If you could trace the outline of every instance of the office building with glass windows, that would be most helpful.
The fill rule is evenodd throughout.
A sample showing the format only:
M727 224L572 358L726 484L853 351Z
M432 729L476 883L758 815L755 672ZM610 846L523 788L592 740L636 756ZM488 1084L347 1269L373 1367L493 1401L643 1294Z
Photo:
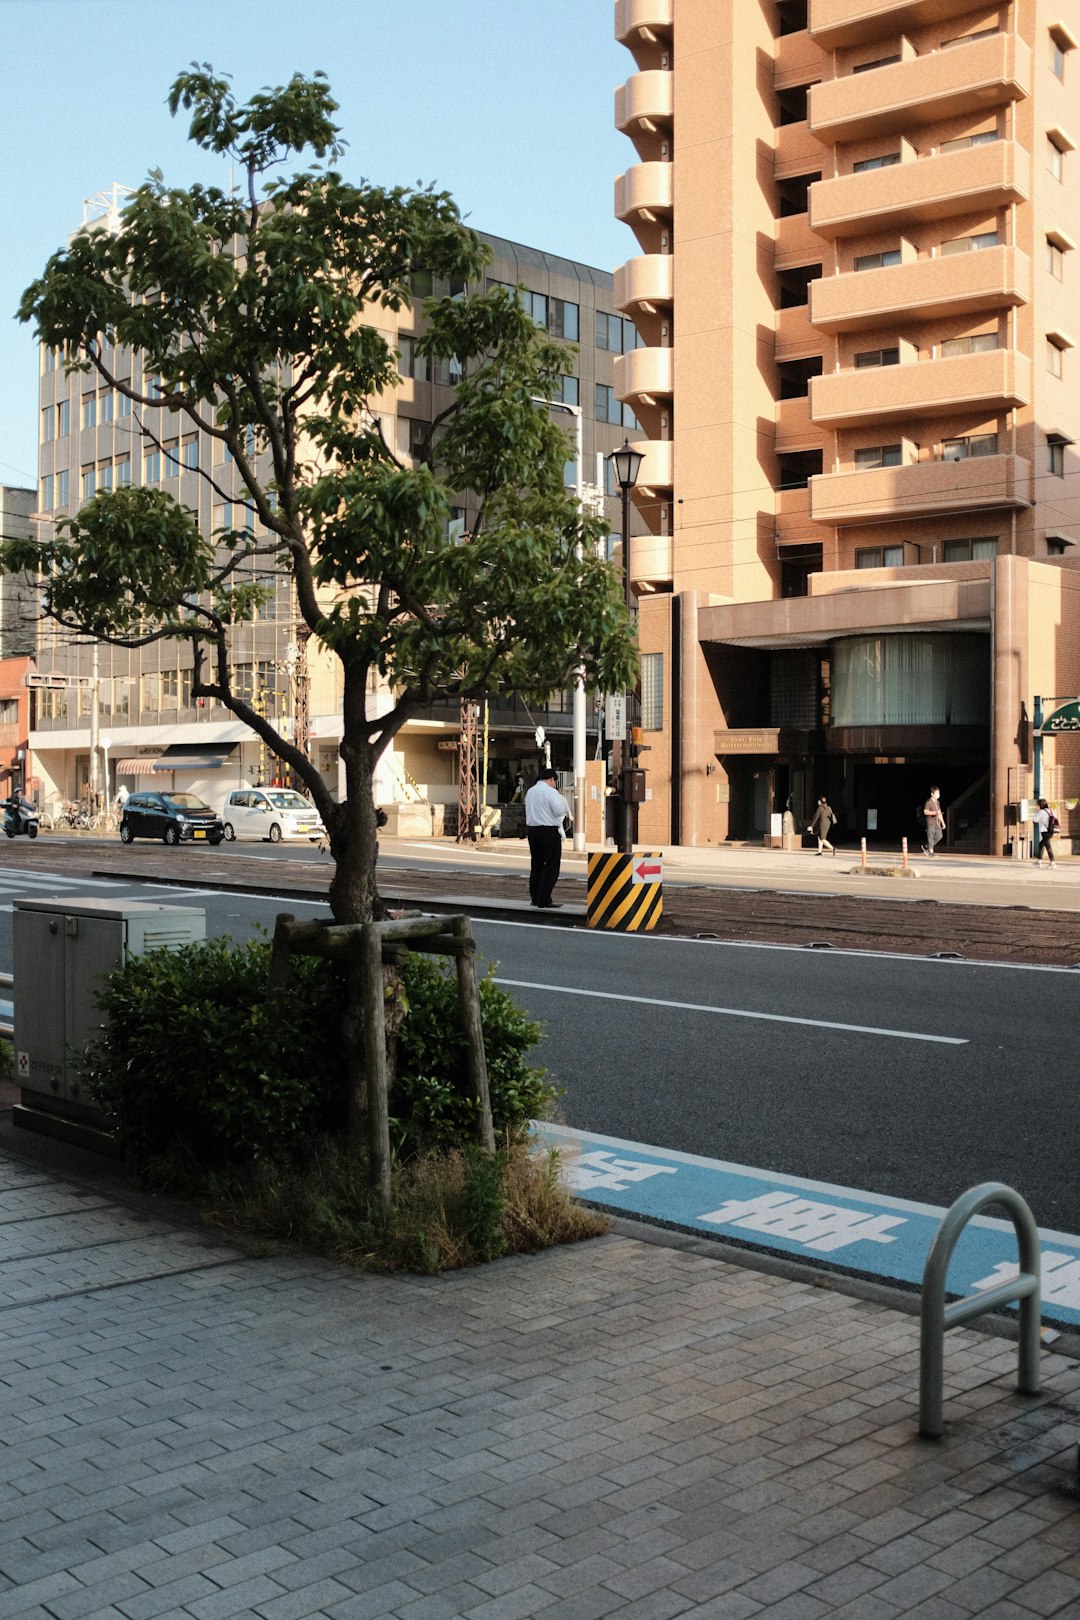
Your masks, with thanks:
M1080 337L1080 0L616 0L615 32L634 60L614 112L636 155L616 184L615 205L641 250L615 273L615 304L637 323L644 345L616 359L616 391L642 421L643 481L634 499L650 534L632 541L630 565L639 604L651 797L640 813L642 841L709 844L774 836L788 807L800 828L820 792L841 812L841 832L898 847L930 785L940 786L957 844L997 853L1012 845L1013 805L1033 790L1033 700L1075 697L1080 687ZM1045 786L1067 831L1079 836L1080 740L1064 735L1045 745Z
M90 779L91 724L96 700L102 785L106 795L147 783L187 789L216 802L229 789L275 778L281 768L241 722L220 706L193 700L190 651L166 640L139 650L75 645L43 624L38 638L38 671L69 679L33 693L32 772L46 806L83 797ZM150 412L144 425L139 407L88 372L68 375L55 352L41 351L37 523L48 524L76 510L101 490L139 484L165 488L197 514L204 533L254 524L226 449L179 414ZM521 287L535 321L573 349L573 370L553 411L568 429L567 483L577 484L575 413L581 411L584 491L616 517L619 503L604 492L605 455L639 427L631 409L614 392L614 362L638 341L634 324L615 308L611 273L485 234L492 255L487 281ZM272 598L253 623L236 627L232 640L232 686L292 735L300 680L307 675L310 754L335 794L340 778L341 699L339 667L311 641L302 669L297 617L290 581L277 580ZM416 353L423 295L451 289L417 283L415 310L378 311L379 326L399 355L400 386L378 404L388 440L402 457L414 456L456 381L450 362L432 362ZM434 705L409 722L382 761L377 793L380 803L457 804L457 703ZM520 701L492 707L489 717L489 795L510 797L516 772L536 759L535 726L543 724L553 739L556 762L570 768L571 695L555 694L544 709L529 709ZM137 353L109 357L140 393L153 392ZM115 187L91 218L107 230L121 199ZM469 513L465 506L452 520L466 530Z

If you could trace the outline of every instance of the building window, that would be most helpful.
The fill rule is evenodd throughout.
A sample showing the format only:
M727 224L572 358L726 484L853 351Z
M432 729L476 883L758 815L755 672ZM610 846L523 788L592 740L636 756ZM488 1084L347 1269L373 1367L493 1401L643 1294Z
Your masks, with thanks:
M1060 80L1064 80L1065 68L1065 52L1057 39L1052 34L1049 43L1049 61L1051 70Z
M1059 181L1063 181L1064 155L1064 149L1052 137L1048 137L1047 144L1047 167L1052 176Z
M94 428L97 424L98 405L96 393L83 396L81 404L81 425L83 429Z
M69 504L69 473L67 469L61 469L56 474L56 508L60 510L66 510Z
M903 567L903 545L855 549L855 565L857 569L885 567Z
M55 438L56 420L55 407L51 406L42 410L41 437L41 442L46 443L53 442Z
M44 348L44 372L51 373L56 370L58 359L58 352L53 348Z
M417 352L416 339L409 335L400 335L399 340L399 372L404 377L425 382L430 381L430 368L427 356ZM231 460L231 453L226 446L227 458Z
M939 355L944 358L996 350L999 346L998 333L992 332L965 336L943 341L940 346Z
M1064 346L1052 338L1047 338L1047 368L1050 375L1059 379L1063 378L1064 356Z
M553 336L560 337L570 341L577 342L579 338L579 304L553 297L548 300L547 328Z
M1071 441L1060 435L1049 435L1047 442L1047 468L1049 473L1055 476L1063 477L1065 472L1065 451L1067 446Z
M96 491L96 468L92 466L82 468L81 479L82 502L86 502L93 497Z
M130 417L132 410L132 401L122 390L118 392L117 409L117 414L119 418Z
M658 652L641 655L641 721L643 730L662 731L664 724L663 654Z
M114 419L115 409L115 398L112 390L101 392L99 399L99 418L103 426L112 423Z
M881 67L898 63L902 60L901 54L897 53L856 65L852 69L853 74L865 73Z
M955 562L985 560L995 557L998 551L998 539L994 537L982 537L973 539L945 540L943 547L943 562Z
M192 669L162 671L160 679L160 709L165 710L187 709L193 706L192 692L193 674Z
M822 276L822 263L814 263L780 270L777 277L780 308L805 307L809 302L809 288L812 282Z
M1070 543L1065 539L1059 536L1048 534L1046 538L1047 551L1047 555L1052 556L1064 556Z
M855 369L861 369L896 365L900 363L899 347L892 347L859 352L854 355L854 363Z
M144 454L143 480L145 485L160 482L162 471L162 460L160 451L155 449Z
M808 199L809 188L822 178L821 171L815 171L793 176L788 176L780 180L777 187L779 217L784 218L807 213L809 204Z
M996 455L998 451L998 433L985 433L942 440L940 458L944 461L950 461Z
M56 405L56 434L58 438L66 436L70 431L70 401L62 400Z
M100 492L111 491L113 487L113 468L111 462L104 462L98 464L97 473L97 487Z
M178 476L181 468L180 449L178 441L173 441L164 446L165 472L166 477Z
M996 26L989 26L962 36L956 36L942 41L940 49L947 49L962 46L973 41L992 36L1000 32Z
M117 457L115 462L116 482L117 489L129 487L131 482L130 455L122 455Z
M941 256L950 256L958 253L981 250L999 245L999 234L996 230L943 241L939 250Z
M941 154L962 150L993 143L999 139L999 135L996 129L955 138L942 142L938 149Z
M595 416L598 421L617 426L638 429L639 425L630 407L618 400L611 385L595 384Z
M598 310L595 313L595 339L597 348L615 353L628 352L643 345L643 341L633 321Z
M898 443L862 448L854 452L853 461L855 468L874 468L898 466L902 465L902 443Z
M182 467L187 470L197 470L199 466L199 441L195 435L184 440L182 448Z
M1063 281L1065 256L1064 251L1058 243L1048 238L1046 242L1046 252L1045 263L1047 271L1057 280Z
M51 474L42 476L41 483L40 505L43 512L48 512L54 510L55 496L54 476Z
M854 271L864 271L901 264L901 250L898 248L868 255L857 256L854 261Z
M160 699L161 677L156 673L145 673L140 678L140 712L158 712L161 706Z
M428 421L399 416L397 420L397 448L398 454L422 461L428 452L428 436L432 425Z
M867 172L899 164L901 160L901 152L893 151L888 153L858 161L853 164L853 173L859 173Z

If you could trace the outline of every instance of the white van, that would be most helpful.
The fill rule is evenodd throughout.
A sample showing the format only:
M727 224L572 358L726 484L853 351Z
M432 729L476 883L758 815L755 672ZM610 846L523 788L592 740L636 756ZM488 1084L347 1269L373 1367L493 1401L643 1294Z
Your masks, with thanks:
M246 839L269 841L273 843L294 839L306 839L314 843L326 835L323 823L311 803L296 790L281 788L248 788L234 790L227 796L221 810L225 841Z

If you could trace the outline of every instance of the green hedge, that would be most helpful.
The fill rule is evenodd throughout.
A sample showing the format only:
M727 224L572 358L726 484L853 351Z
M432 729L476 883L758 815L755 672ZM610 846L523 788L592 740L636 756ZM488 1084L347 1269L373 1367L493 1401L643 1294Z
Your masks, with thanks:
M294 1159L318 1136L341 1134L345 1117L345 1081L339 1066L340 987L336 971L318 958L294 957L287 994L266 1001L269 946L216 940L136 958L112 975L98 998L106 1026L85 1057L84 1073L89 1090L110 1118L129 1163L142 1172L167 1170L174 1178L233 1165ZM476 1141L476 1109L469 1094L454 968L416 954L402 970L401 1001L406 1010L398 1033L397 1070L390 1103L394 1149L402 1159L430 1146L451 1147ZM525 1059L541 1032L488 976L479 987L496 1131L507 1141L522 1136L531 1118L544 1114L556 1095L541 1069L529 1067Z

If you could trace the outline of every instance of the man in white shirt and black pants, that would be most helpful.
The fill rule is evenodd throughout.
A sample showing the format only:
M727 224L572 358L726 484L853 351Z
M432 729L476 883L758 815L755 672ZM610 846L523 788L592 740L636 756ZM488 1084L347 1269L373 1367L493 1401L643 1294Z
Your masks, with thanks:
M542 766L537 780L524 797L527 834L531 856L530 883L531 904L538 909L557 909L561 903L552 900L552 891L560 873L563 821L571 814L568 803L555 787L556 775L554 768Z

